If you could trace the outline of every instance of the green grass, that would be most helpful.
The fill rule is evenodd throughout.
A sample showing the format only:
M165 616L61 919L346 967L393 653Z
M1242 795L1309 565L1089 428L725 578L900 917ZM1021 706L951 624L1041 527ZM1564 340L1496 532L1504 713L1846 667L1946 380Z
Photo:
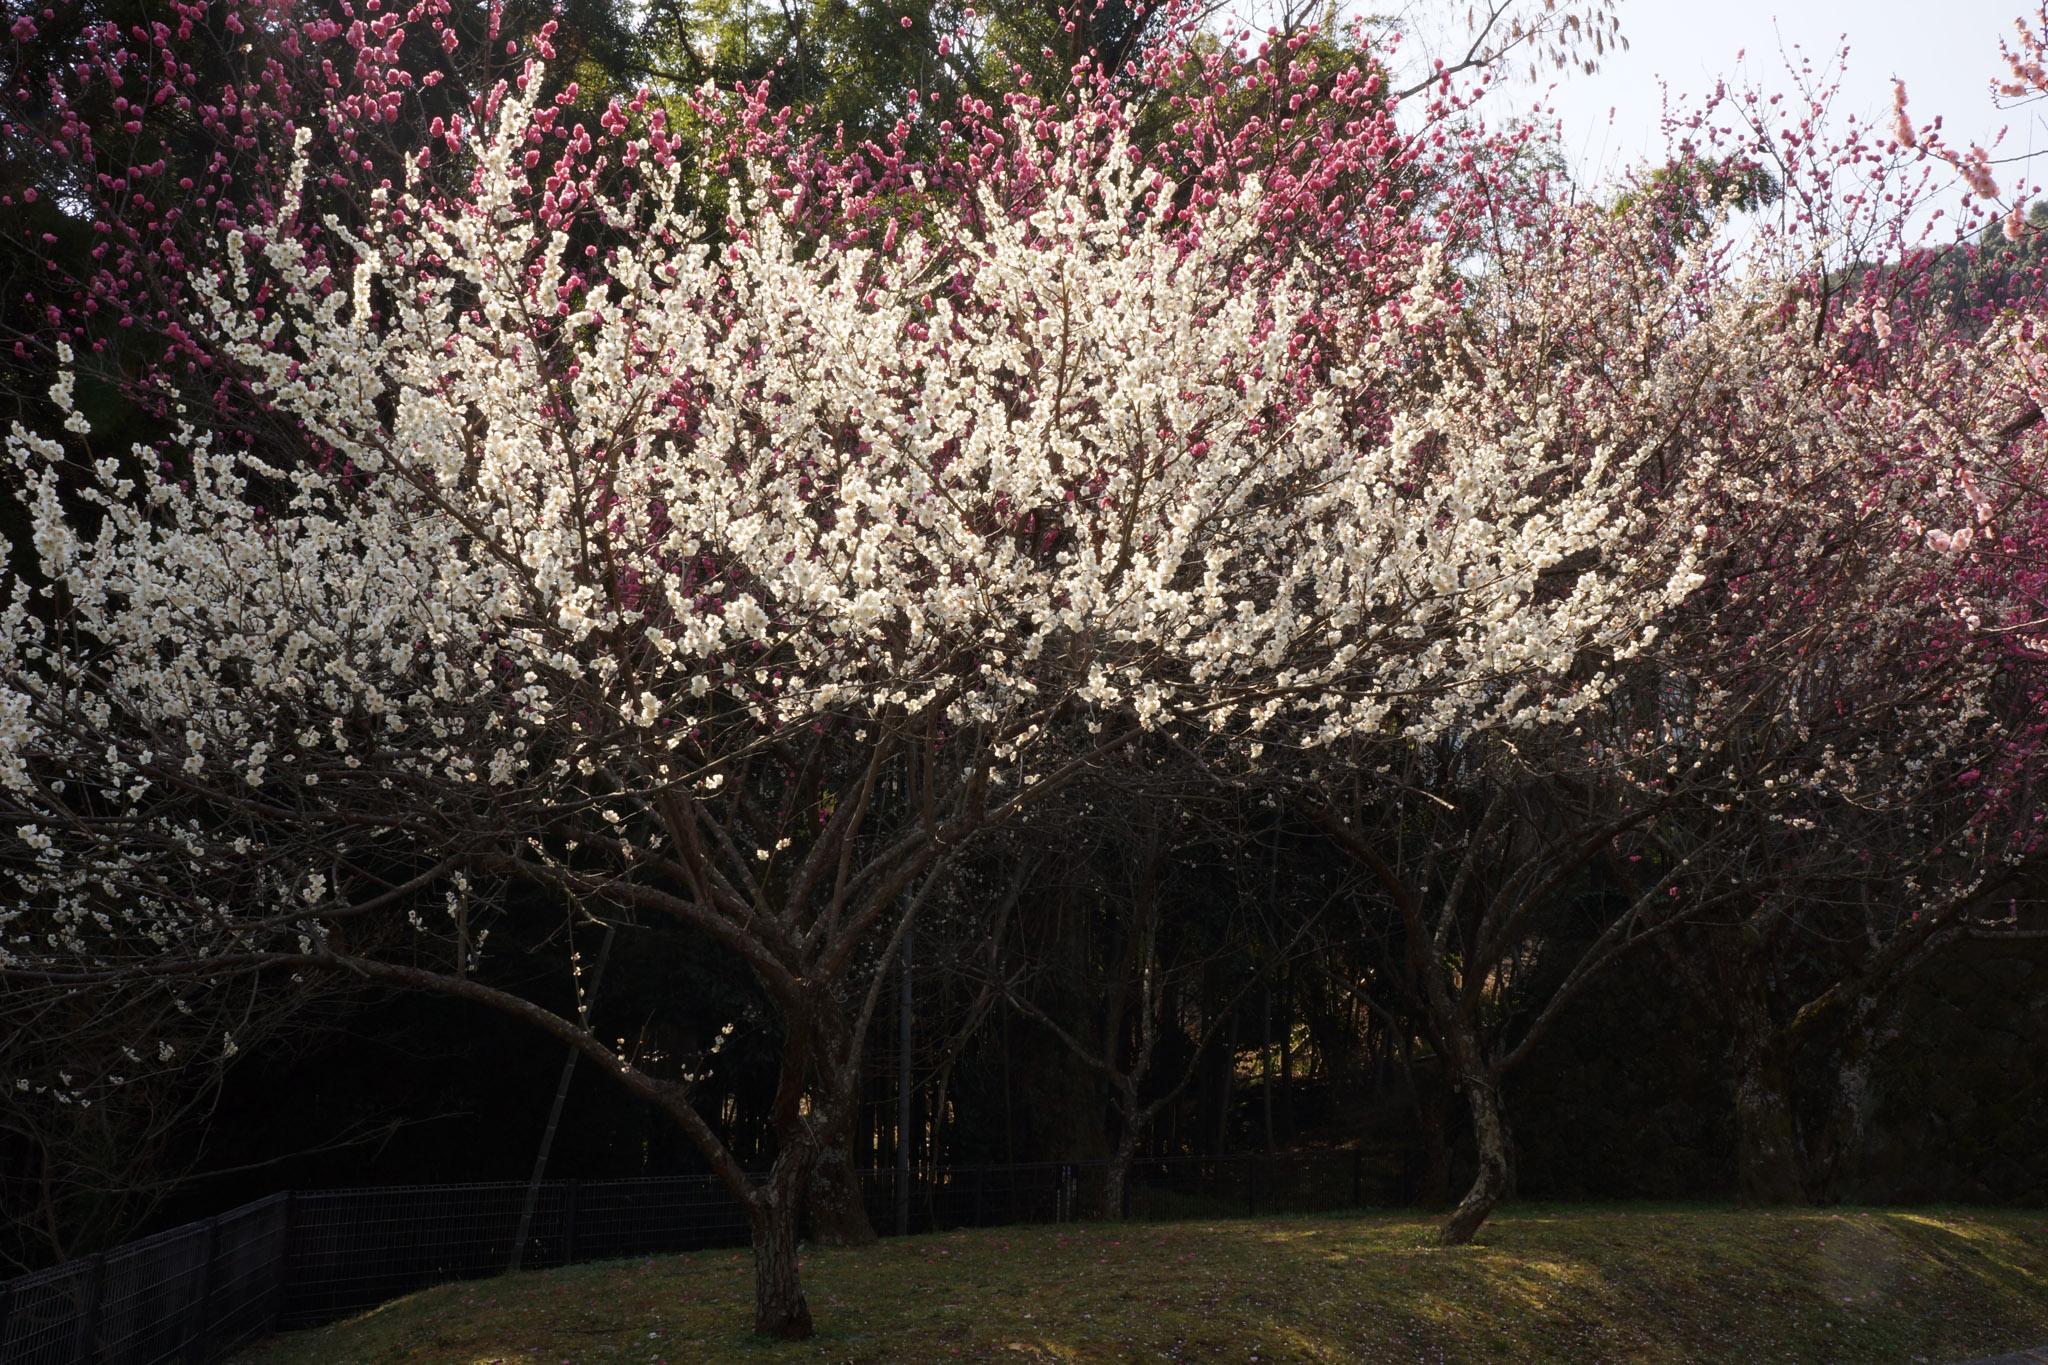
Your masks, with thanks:
M432 1288L335 1325L278 1338L240 1357L246 1365L376 1362L749 1361L1682 1361L1943 1362L2048 1343L2048 1213L1967 1210L1754 1212L1633 1206L1519 1206L1495 1218L1472 1248L1435 1248L1429 1222L1414 1216L1328 1216L1158 1224L1074 1224L964 1232L807 1253L803 1274L820 1334L808 1343L774 1346L750 1337L751 1279L745 1252L715 1252L599 1264Z

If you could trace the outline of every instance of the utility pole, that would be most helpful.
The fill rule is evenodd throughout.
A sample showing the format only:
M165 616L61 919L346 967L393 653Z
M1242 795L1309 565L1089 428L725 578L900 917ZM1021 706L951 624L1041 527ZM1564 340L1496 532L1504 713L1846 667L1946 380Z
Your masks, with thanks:
M897 1235L907 1235L909 1228L910 1202L910 1136L912 1117L911 1097L913 1032L913 925L905 924L900 951L898 1070L899 1097L896 1154L895 1210Z
M1262 990L1262 1037L1260 1071L1266 1153L1270 1155L1276 1150L1273 1089L1275 1085L1272 1064L1273 1040L1273 992L1269 982Z
M508 1272L518 1272L521 1267L544 1173L580 1054L573 1046L567 1054L533 1168L513 1245ZM588 1024L588 1009L594 1004L613 942L614 926L607 924L588 991L581 1002L586 1028Z

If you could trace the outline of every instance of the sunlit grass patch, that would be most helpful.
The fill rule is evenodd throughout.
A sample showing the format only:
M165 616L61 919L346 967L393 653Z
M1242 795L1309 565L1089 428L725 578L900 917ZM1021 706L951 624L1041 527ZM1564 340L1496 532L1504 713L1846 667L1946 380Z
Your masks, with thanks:
M1948 1361L2048 1342L2048 1214L1951 1210L1751 1212L1699 1207L1554 1206L1513 1209L1489 1224L1474 1247L1437 1248L1430 1222L1410 1215L1332 1216L1160 1224L1076 1224L956 1233L806 1254L805 1278L820 1335L809 1343L773 1346L750 1337L751 1265L745 1252L713 1252L601 1264L439 1287L330 1327L277 1339L243 1358L251 1365L412 1362L709 1361L1302 1361Z

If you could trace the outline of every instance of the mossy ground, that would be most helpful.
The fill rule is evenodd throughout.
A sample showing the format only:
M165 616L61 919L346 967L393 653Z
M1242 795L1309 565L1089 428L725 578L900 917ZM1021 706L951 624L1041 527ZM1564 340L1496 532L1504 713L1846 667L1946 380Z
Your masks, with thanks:
M1680 1361L1943 1362L2048 1343L2048 1213L1941 1210L1746 1211L1632 1206L1520 1206L1497 1216L1471 1248L1436 1248L1428 1220L1400 1215L1017 1227L887 1241L870 1249L807 1251L803 1272L819 1335L800 1345L767 1344L749 1335L751 1271L746 1252L710 1252L590 1265L431 1288L332 1326L276 1338L243 1355L244 1365L464 1362L933 1361Z

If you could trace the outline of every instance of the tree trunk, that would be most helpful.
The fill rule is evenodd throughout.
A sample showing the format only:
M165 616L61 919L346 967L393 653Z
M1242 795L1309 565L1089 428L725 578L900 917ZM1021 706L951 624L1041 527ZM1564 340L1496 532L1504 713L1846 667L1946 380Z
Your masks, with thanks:
M1738 1198L1742 1204L1770 1206L1803 1202L1806 1184L1789 1068L1784 1053L1782 1037L1771 1016L1762 960L1749 944L1740 951L1730 1013L1735 1040L1735 1104L1737 1124Z
M798 1247L798 1216L800 1203L816 1162L816 1155L807 1138L788 1142L778 1154L766 1183L756 1193L750 1210L756 1278L755 1332L777 1340L804 1340L814 1335L811 1314L801 1286Z
M1796 1128L1783 1074L1760 1060L1745 1066L1736 1083L1738 1186L1738 1202L1754 1206L1782 1205L1803 1202L1804 1191Z
M807 1209L813 1241L823 1246L866 1246L878 1240L865 1204L861 1181L848 1143L834 1143L821 1152L809 1180Z
M1236 1066L1236 1058L1240 1015L1233 1007L1228 1025L1226 1046L1217 1053L1216 1109L1211 1147L1212 1154L1219 1157L1226 1154L1232 1096Z
M1279 1010L1279 1071L1280 1075L1279 1114L1281 1128L1288 1134L1290 1147L1296 1139L1294 1116L1294 1050L1295 984L1290 971L1282 980Z
M912 1088L914 1049L914 974L912 926L905 925L900 948L897 1093L898 1111L894 1164L895 1178L894 1190L895 1232L900 1237L909 1233L911 1204Z
M1126 1217L1126 1197L1130 1170L1133 1164L1140 1136L1141 1124L1137 1117L1137 1107L1133 1096L1132 1102L1123 1109L1123 1126L1105 1171L1104 1202L1103 1214L1106 1218L1116 1220Z
M1134 1156L1127 1143L1119 1143L1105 1170L1103 1205L1103 1214L1107 1219L1119 1220L1125 1217L1125 1200L1129 1172Z
M1508 1196L1512 1185L1512 1163L1510 1137L1495 1078L1491 1076L1466 1076L1463 1085L1471 1116L1479 1166L1473 1184L1440 1231L1439 1240L1443 1246L1467 1245L1493 1210Z
M1832 1203L1853 1195L1853 1168L1863 1145L1874 1100L1872 1092L1874 1062L1879 1049L1894 1035L1890 1011L1874 997L1866 996L1855 1002L1845 1030L1833 1052L1836 1073L1832 1104L1809 1161L1812 1196Z
M1014 1119L1010 1009L1006 1004L1002 1010L1001 1053L1001 1070L1005 1155L1006 1162L1013 1166L1017 1164L1016 1124Z

